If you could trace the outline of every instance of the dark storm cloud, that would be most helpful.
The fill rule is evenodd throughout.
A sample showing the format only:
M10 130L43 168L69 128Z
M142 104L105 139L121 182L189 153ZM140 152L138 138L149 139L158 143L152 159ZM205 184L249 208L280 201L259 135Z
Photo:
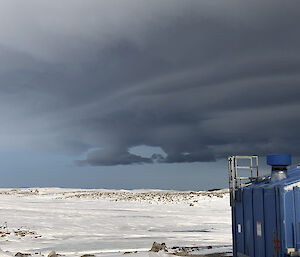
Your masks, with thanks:
M103 165L109 166L112 165L123 165L135 163L148 163L152 162L152 159L142 157L128 152L127 149L118 149L120 148L114 149L108 148L106 149L96 150L91 152L88 156L86 160L76 161L80 165L89 164L94 166Z
M58 149L72 153L83 153L95 148L102 148L90 152L85 159L77 161L81 165L110 165L161 162L165 163L211 161L233 154L266 154L272 152L289 152L300 157L299 143L300 111L300 37L298 31L300 20L298 13L300 2L256 1L245 3L238 1L156 1L95 1L85 2L75 1L71 6L65 3L59 6L53 1L42 4L29 1L18 12L15 20L14 6L10 1L1 12L3 23L11 27L0 38L0 92L2 124L1 139L3 147L36 147L48 149ZM130 152L130 148L141 145L161 147L167 157L154 153L152 157L143 157Z

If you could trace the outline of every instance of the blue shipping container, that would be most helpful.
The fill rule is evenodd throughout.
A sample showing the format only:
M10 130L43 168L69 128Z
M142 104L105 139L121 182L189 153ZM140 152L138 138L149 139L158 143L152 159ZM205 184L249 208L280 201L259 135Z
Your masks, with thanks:
M232 221L233 239L233 255L240 257L270 257L293 256L300 256L300 166L288 169L287 166L291 164L290 155L271 155L267 157L267 163L272 166L272 175L267 177L262 178L252 179L251 183L238 187L231 188Z

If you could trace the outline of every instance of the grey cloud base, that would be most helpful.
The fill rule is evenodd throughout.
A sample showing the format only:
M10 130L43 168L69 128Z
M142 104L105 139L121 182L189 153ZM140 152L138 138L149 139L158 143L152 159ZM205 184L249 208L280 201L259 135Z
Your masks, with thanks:
M135 163L143 164L144 163L151 163L153 159L149 158L145 158L134 154L132 154L127 151L123 151L122 153L119 149L113 150L109 150L106 149L102 150L98 150L94 151L89 154L88 155L86 160L80 160L76 162L77 164L82 165L88 164L94 166L100 166L98 165L104 166L121 165L125 165Z
M90 1L83 4L77 1L60 9L53 3L37 5L30 1L20 10L11 30L7 30L0 38L0 111L2 122L0 141L3 147L28 147L75 154L82 153L94 148L102 149L89 152L86 159L76 161L80 165L121 165L139 163L165 163L214 161L232 154L256 154L263 155L274 152L287 152L299 157L300 101L300 38L299 33L300 19L298 13L300 2L285 3L277 1L271 1L244 3L240 1L226 1L226 4L214 1L142 1L128 0L123 2L111 1ZM144 145L161 147L167 156L155 154L151 157L143 157L129 152L129 148ZM2 23L11 21L13 6L9 2L1 12ZM27 30L28 37L19 33Z

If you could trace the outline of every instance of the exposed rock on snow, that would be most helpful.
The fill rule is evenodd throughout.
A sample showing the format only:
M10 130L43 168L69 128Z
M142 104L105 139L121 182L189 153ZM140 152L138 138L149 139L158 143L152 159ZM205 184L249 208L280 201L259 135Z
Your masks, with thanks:
M55 251L51 251L48 255L48 257L58 257L57 253Z
M29 253L23 253L19 252L14 255L17 257L27 257L32 255Z
M152 252L158 252L162 250L164 250L166 252L168 251L165 243L160 243L162 244L155 242L154 242L151 249L149 250Z
M177 256L184 256L197 257L201 256L210 257L217 257L232 256L232 250L231 246L224 246L214 247L210 246L202 247L175 247L177 246L170 248L169 253L170 253Z
M16 238L20 239L26 237L35 238L39 238L43 236L37 234L36 232L29 229L22 227L24 226L19 226L18 228L8 227L6 222L6 226L4 227L5 226L0 227L0 238L11 239L16 239Z
M69 199L73 198L88 199L108 199L112 201L119 201L142 202L146 202L151 204L160 203L171 203L175 204L179 202L182 203L186 203L191 206L197 205L199 198L211 198L215 197L222 198L228 194L228 190L206 191L201 191L197 192L193 191L184 191L162 190L67 190L63 192L58 190L53 194L58 199ZM0 195L16 195L20 197L39 196L47 196L50 194L44 189L37 189L33 188L31 189L4 189L0 190Z

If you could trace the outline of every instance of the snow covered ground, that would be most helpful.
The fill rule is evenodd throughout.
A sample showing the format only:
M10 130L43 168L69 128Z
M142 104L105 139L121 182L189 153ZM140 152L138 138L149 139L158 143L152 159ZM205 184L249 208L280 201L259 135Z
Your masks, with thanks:
M164 253L148 253L154 241L166 243L170 252L182 251L182 247L195 247L183 249L191 253L203 254L215 251L231 251L231 220L228 194L224 191L210 192L188 192L153 190L92 190L49 188L35 188L33 189L0 189L0 196L0 237L0 247L5 254L14 255L18 252L27 253L37 256L41 254L47 256L50 251L54 250L60 254L68 256L80 256L84 254L93 254L97 256L111 256L122 255L126 252L139 252L128 254L137 257L167 255Z

